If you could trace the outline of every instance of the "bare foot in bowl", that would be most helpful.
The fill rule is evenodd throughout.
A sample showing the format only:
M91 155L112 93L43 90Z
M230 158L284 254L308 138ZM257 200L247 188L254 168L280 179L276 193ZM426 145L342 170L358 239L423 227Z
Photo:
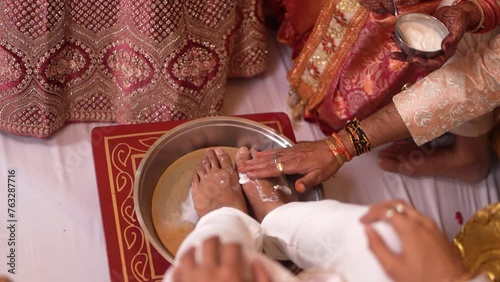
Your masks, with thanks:
M286 179L283 177L278 177L276 178L272 178L256 180L249 180L245 183L246 180L242 182L243 191L252 209L255 219L261 222L267 214L276 208L292 200L292 190L287 185ZM257 151L253 149L250 150L245 147L241 147L238 151L235 158L236 162L236 166L244 161L252 158Z
M230 157L226 152L219 148L206 150L204 157L198 166L196 171L193 175L192 182L192 188L191 192L195 209L199 217L201 217L214 210L224 207L232 207L247 213L246 203L238 179L238 174Z

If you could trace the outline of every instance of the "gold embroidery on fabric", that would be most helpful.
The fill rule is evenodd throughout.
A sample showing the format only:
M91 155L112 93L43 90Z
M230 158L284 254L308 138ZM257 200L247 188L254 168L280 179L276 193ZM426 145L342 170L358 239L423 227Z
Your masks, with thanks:
M229 63L229 68L228 77L248 77L253 76L264 71L265 69L268 57L266 31L262 6L259 1L246 0L237 2L240 5L244 20L243 26L238 31L236 38L236 42L231 59Z
M314 108L322 101L326 94L331 79L338 69L340 63L343 62L346 56L357 39L359 33L367 19L369 12L360 6L356 1L350 0L339 0L327 3L318 17L318 21L306 45L295 62L295 67L289 72L288 77L290 83L297 93L302 97L302 101L307 100L306 110L310 110Z
M178 64L174 65L173 73L180 79L191 83L198 87L202 86L204 83L204 79L208 73L212 72L216 65L216 61L209 51L200 47L193 48L179 58Z
M337 6L337 10L338 8L340 11L345 13L350 12L356 12L360 5L358 1L356 0L341 0Z
M325 77L328 79L322 79L318 88L318 92L315 98L309 102L308 109L310 110L318 105L324 98L326 94L331 82L330 78L331 78L337 73L341 63L342 63L356 41L358 37L359 32L363 27L368 17L369 13L366 9L360 8L353 17L349 23L349 25L347 28L348 32L344 35L340 44L337 52L328 65L323 73L323 77Z
M35 1L13 0L0 2L0 114L0 129L17 134L46 137L69 121L115 121L121 123L153 122L210 116L219 114L222 107L227 76L249 77L264 71L267 64L266 37L262 7L259 0L228 1L177 0L167 1L153 0Z
M310 97L314 95L314 91L311 86L301 81L302 76L307 67L308 60L313 56L313 53L322 40L323 34L325 34L329 26L329 22L331 21L331 12L334 10L337 3L336 1L329 1L321 11L316 24L306 44L301 51L300 55L295 60L295 64L288 74L288 79L292 88L297 93L302 97L302 99L307 101Z
M123 83L125 88L129 88L133 84L137 84L151 75L146 61L141 57L137 54L129 50L125 50L115 50L109 57L106 63L112 71L122 77Z
M7 83L15 81L21 78L21 71L19 63L9 54L2 49L0 49L0 84L7 84Z

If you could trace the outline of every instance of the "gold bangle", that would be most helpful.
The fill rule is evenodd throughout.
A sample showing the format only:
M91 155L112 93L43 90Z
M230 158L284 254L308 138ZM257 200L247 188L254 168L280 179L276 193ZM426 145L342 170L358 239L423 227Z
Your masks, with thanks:
M328 146L330 150L337 160L340 166L341 166L344 164L344 160L339 153L338 150L331 140L328 138L323 139Z
M352 158L344 144L341 139L338 133L334 133L331 135L339 148L340 147L341 150L343 150L339 153L343 153L346 159L345 161L350 161Z

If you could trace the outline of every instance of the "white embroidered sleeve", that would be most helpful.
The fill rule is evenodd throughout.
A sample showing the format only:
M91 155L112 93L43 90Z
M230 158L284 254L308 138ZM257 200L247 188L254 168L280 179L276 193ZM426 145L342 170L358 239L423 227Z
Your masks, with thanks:
M400 93L393 98L393 102L417 145L421 145L468 121L491 111L500 104L500 35L496 35L488 44L480 44L476 50L468 52L465 57L455 61L430 74L416 83L409 89Z

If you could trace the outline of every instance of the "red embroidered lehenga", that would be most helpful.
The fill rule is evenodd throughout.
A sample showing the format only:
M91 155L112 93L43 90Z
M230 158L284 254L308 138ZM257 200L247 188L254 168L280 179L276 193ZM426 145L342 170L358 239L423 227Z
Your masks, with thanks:
M263 72L267 57L262 11L258 0L174 0L170 1L152 0L7 0L0 3L0 129L11 133L41 137L48 136L69 121L114 121L120 123L139 123L194 118L218 114L221 109L227 77L247 77Z

